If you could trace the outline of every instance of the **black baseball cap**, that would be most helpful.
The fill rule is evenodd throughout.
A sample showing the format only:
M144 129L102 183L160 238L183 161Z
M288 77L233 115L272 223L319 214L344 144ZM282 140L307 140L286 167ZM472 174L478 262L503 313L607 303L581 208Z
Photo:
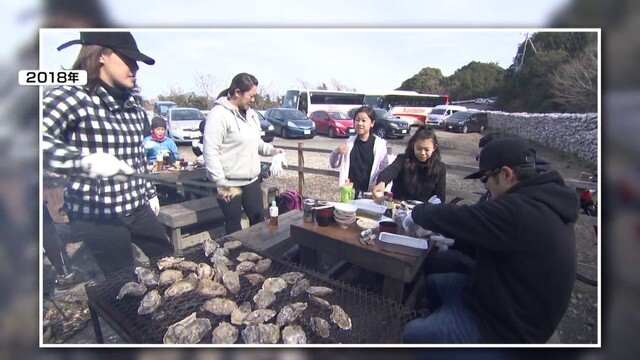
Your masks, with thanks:
M133 60L141 61L149 65L153 65L155 60L139 51L136 41L130 32L80 32L80 39L67 42L59 46L57 49L61 50L67 47L75 44L90 45L97 45L112 49L117 53L125 56Z
M527 144L524 140L513 137L506 137L493 140L484 147L481 152L479 158L479 171L466 176L465 179L477 179L483 177L486 171L497 169L505 166L512 167L516 167L530 166L535 169L536 157L536 151Z

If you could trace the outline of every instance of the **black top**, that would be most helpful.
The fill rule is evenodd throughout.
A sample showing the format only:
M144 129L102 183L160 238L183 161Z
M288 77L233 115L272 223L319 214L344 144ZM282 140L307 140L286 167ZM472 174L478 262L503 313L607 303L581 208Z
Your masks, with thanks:
M442 202L445 202L446 182L446 170L444 170L435 183L435 186L430 187L428 186L424 189L420 190L411 185L410 180L407 175L408 174L406 158L406 154L399 154L394 162L384 169L379 175L377 181L384 181L386 185L393 180L392 191L395 199L400 200L415 200L426 202L435 194ZM423 172L423 184L427 184L427 179L431 174Z
M476 268L472 272L464 294L464 301L472 312L483 337L489 343L544 343L549 339L560 322L568 307L576 275L576 252L574 224L578 216L577 197L556 171L549 171L515 185L503 195L490 201L471 205L438 204L423 204L415 207L411 215L416 224L462 243L467 243L478 247Z
M365 143L357 136L350 154L349 180L354 184L356 191L364 192L369 191L369 181L374 160L374 147L375 137L371 134Z

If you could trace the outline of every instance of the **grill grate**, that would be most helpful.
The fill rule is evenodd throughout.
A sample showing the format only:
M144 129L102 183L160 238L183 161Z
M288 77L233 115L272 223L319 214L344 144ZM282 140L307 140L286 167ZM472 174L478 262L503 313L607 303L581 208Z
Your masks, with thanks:
M356 343L368 344L385 343L399 343L403 327L409 321L416 317L415 312L377 294L333 280L323 275L292 263L287 263L272 257L272 266L262 274L267 278L293 271L303 272L313 286L324 286L332 288L335 292L322 298L333 304L341 306L352 320L352 330L342 330L330 321L331 310L323 310L308 301L308 295L304 293L292 298L290 294L291 285L276 294L276 301L268 307L279 312L284 305L295 302L308 302L308 307L296 321L306 331L308 343ZM163 302L153 314L140 315L136 312L142 297L125 296L121 301L115 298L124 283L138 280L132 268L127 268L109 275L102 281L87 283L86 290L90 304L105 313L132 340L139 343L160 343L169 326L196 312L198 318L205 317L210 319L213 330L220 321L230 321L230 316L218 316L201 309L202 305L210 298L201 295L194 291L166 300L163 295ZM253 311L256 306L252 299L261 285L252 286L247 279L240 275L241 288L236 298L231 298L239 305L245 301L251 302ZM316 316L328 321L331 325L329 338L325 339L316 335L310 328L310 318ZM178 256L197 263L202 262L211 264L210 259L205 257L200 244L182 251ZM229 257L235 263L228 268L233 269L239 263L236 259L240 252L251 251L266 257L263 253L245 246L230 251ZM210 330L201 340L200 344L210 344L212 335ZM221 243L234 239L232 234L217 240ZM162 294L170 285L150 287L155 288ZM242 331L245 326L239 325L237 330ZM237 343L244 343L239 335ZM275 323L275 316L268 323ZM160 273L154 265L153 271Z

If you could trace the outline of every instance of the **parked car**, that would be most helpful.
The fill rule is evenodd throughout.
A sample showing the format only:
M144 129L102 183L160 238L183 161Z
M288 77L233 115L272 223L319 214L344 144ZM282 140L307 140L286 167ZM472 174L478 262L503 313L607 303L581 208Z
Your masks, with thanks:
M271 108L266 111L264 116L268 122L274 126L274 132L284 138L291 138L295 137L304 138L313 138L316 134L316 127L314 122L310 119L300 110L288 108Z
M274 127L271 123L266 120L261 111L256 111L257 114L260 119L261 131L261 137L263 141L268 142L272 142L274 139L275 135L274 131Z
M154 114L155 114L166 119L167 119L167 115L170 108L178 107L176 103L171 101L156 101L154 104L154 108L153 110Z
M486 112L472 111L460 111L450 116L444 123L444 129L448 131L458 131L464 133L471 131L483 132L488 126L488 118Z
M311 120L315 123L318 134L325 134L332 138L340 136L340 137L344 137L356 134L353 124L353 120L343 113L339 112L330 112L322 110L313 112L310 116Z
M371 132L384 139L394 137L401 139L410 134L410 126L407 122L400 119L387 110L379 108L374 109L377 119ZM349 117L353 119L357 108L349 109Z
M432 110L427 117L426 125L433 125L441 127L444 121L449 117L455 113L461 111L467 110L467 108L463 106L453 105L436 105Z
M177 107L171 107L167 113L167 135L173 139L177 143L181 143L190 142L195 139L199 139L203 136L199 129L199 125L202 120L205 120L205 117L200 110L195 108Z

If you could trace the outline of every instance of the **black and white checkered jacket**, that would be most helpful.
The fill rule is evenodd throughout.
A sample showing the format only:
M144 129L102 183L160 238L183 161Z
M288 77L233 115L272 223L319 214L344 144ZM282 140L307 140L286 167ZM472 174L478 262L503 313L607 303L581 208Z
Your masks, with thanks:
M43 160L45 169L69 175L69 183L65 192L65 210L68 215L88 219L111 218L129 215L136 209L146 205L149 199L156 196L155 185L143 179L131 178L121 183L112 179L92 179L84 176L80 163L81 158L92 153L103 152L111 154L131 165L138 174L148 172L142 146L144 122L148 121L146 113L133 96L126 100L122 108L103 87L98 87L94 93L87 88L74 86L64 86L51 89L43 97Z

